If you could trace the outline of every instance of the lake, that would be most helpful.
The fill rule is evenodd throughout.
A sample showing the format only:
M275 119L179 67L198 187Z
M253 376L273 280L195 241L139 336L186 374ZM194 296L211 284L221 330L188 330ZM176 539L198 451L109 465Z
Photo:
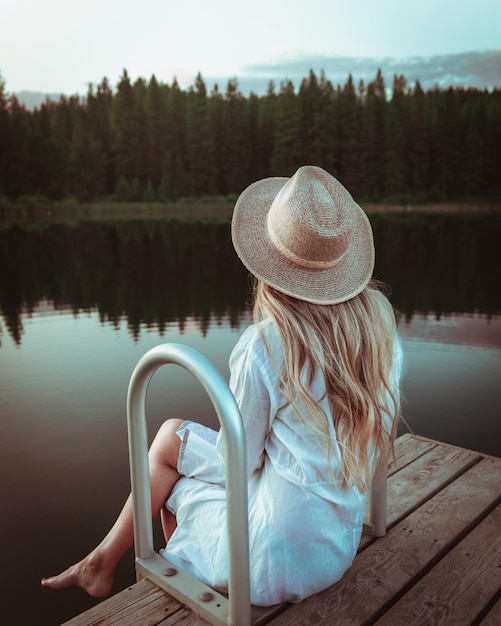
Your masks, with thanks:
M87 553L105 535L130 490L125 410L128 381L138 359L152 346L171 341L187 344L205 353L227 377L229 353L249 322L250 281L232 249L228 224L192 224L162 220L132 221L0 224L0 402L2 534L2 605L5 623L57 625L96 603L79 590L54 592L38 588L40 577L56 573ZM404 215L371 215L377 252L375 276L392 286L392 301L399 313L399 331L403 341L405 360L402 388L404 397L402 433L409 428L415 433L501 457L501 266L499 262L500 218L471 215ZM183 369L165 365L155 375L149 389L147 408L150 439L165 418L175 416L195 419L217 428L217 419L199 384ZM135 581L132 550L118 568L115 591ZM161 535L156 525L156 546L161 548Z

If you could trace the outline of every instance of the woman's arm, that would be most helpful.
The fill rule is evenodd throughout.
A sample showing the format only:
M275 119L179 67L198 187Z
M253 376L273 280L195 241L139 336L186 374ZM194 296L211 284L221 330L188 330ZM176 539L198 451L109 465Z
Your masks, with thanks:
M248 476L263 466L265 444L276 408L274 400L274 387L267 366L264 348L260 341L254 340L241 347L239 343L230 358L230 388L234 395L242 416L247 442L247 454ZM220 432L217 444L218 452L222 454L223 448Z

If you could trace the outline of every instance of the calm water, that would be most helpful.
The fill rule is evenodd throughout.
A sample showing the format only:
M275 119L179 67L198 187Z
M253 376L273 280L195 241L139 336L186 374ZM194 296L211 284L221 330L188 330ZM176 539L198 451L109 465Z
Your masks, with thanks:
M0 226L0 403L2 535L2 613L12 624L58 624L96 603L78 590L55 592L38 589L39 578L57 572L89 551L109 528L129 491L125 402L129 377L140 355L159 343L174 341L193 346L208 356L226 377L229 353L249 322L246 306L250 285L230 246L228 226L145 221L115 224L39 225L27 228ZM376 276L392 285L392 301L402 314L399 325L405 351L404 416L413 432L501 457L501 308L498 245L501 229L499 221L434 216L430 218L373 219L378 254ZM198 384L182 369L167 365L154 376L148 395L148 421L151 437L164 419L173 416L193 418L217 428L217 418ZM116 591L134 580L132 551L117 571Z

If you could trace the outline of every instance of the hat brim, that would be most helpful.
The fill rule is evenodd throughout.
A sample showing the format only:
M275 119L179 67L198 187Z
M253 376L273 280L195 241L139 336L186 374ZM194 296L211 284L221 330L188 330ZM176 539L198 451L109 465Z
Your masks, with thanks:
M282 256L268 237L266 223L269 210L276 196L289 179L284 177L273 177L258 181L249 186L239 197L234 208L231 229L233 244L238 256L246 268L256 277L281 292L299 299L318 304L335 304L351 299L363 290L371 279L374 267L375 257L372 229L368 218L364 211L353 200L354 224L351 240L346 253L337 265L331 268L318 270L299 266Z

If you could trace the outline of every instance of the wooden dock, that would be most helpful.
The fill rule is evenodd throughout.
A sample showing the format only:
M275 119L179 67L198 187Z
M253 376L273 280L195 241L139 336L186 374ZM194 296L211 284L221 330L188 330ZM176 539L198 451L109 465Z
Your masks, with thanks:
M277 626L387 625L394 624L399 626L435 624L501 626L501 459L491 457L412 435L404 435L397 440L395 461L389 469L387 519L388 531L385 537L377 539L363 534L358 554L352 566L339 583L297 604L289 604L253 610L253 624ZM204 626L208 623L147 580L143 580L67 622L65 626L158 626Z

